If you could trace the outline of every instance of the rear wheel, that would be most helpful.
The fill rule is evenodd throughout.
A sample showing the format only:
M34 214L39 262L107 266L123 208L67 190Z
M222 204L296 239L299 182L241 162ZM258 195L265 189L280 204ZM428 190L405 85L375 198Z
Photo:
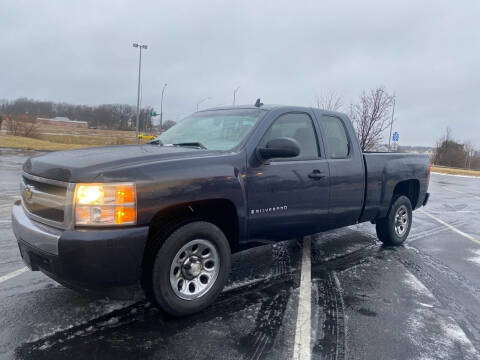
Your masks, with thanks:
M169 314L176 316L184 316L200 311L212 303L220 293L228 279L231 263L230 247L226 237L218 227L211 223L200 221L196 221L182 226L166 238L157 252L153 263L150 284L152 290L147 292L153 302Z
M392 203L391 207L386 217L376 221L376 232L379 239L385 244L395 246L401 245L405 241L409 234L412 222L412 209L410 201L406 196L397 196Z

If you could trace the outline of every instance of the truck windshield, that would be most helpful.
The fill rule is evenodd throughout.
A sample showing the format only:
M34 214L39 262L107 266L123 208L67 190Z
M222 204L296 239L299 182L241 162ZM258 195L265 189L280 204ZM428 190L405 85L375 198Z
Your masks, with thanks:
M259 120L266 112L259 109L234 109L230 110L220 110L200 112L194 114L184 119L163 133L152 141L153 144L184 146L203 148L214 150L229 150L240 144Z

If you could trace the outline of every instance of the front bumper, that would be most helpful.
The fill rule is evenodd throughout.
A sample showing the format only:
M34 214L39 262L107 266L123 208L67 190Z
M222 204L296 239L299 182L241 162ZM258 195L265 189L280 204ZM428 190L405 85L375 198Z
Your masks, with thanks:
M105 288L135 284L140 279L143 254L148 234L148 227L137 227L117 229L61 230L32 221L25 213L20 202L16 201L12 209L12 227L16 237L23 260L33 271L40 270L56 280L72 287L90 290L101 290Z

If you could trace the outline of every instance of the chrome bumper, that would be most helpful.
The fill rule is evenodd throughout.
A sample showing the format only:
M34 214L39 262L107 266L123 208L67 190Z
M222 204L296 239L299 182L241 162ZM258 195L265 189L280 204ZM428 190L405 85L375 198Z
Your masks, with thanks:
M20 201L16 201L12 208L12 225L13 231L18 240L20 240L47 253L54 255L58 255L58 247L59 239L63 231L34 221L27 216L22 206Z

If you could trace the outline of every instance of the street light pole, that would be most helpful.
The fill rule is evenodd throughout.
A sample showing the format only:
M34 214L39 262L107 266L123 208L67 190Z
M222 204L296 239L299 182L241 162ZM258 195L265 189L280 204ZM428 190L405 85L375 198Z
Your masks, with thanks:
M160 131L162 131L163 119L163 106L164 92L166 87L169 84L165 83L162 90L161 101L160 119Z
M138 145L139 141L138 135L139 131L139 116L140 96L141 76L141 65L142 53L142 49L148 49L147 45L143 44L133 43L133 47L137 48L138 46L139 50L139 62L138 81L137 98L136 119L136 142Z
M207 97L203 99L198 102L197 101L196 109L198 113L199 108L199 104L200 104L205 101L212 98L209 97Z
M234 90L233 95L233 105L237 104L236 103L236 94L238 91L240 87L238 87Z
M393 101L392 116L390 129L389 144L389 152L391 152L391 148L392 132L394 118L395 106L395 98L394 96Z

